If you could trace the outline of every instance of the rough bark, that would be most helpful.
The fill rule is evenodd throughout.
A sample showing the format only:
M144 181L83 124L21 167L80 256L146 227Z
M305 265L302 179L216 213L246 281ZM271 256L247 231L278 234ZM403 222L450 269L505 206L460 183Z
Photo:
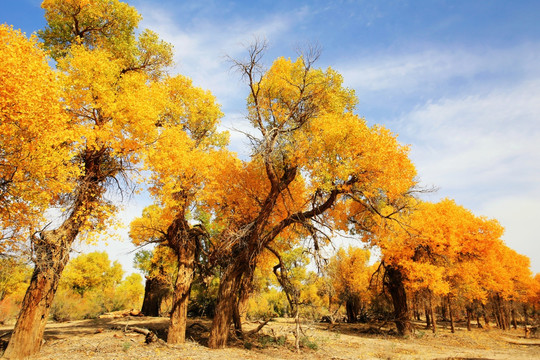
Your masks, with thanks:
M115 177L119 170L110 159L107 147L99 149L87 149L80 154L84 165L84 173L79 179L78 185L72 194L74 198L70 214L56 230L44 230L31 238L35 260L35 269L23 301L21 310L11 338L3 357L10 359L15 359L27 357L39 351L42 343L45 326L61 275L68 260L71 247L81 228L92 215L93 210L98 207L105 192L103 185L106 179ZM106 162L110 166L103 166Z
M170 322L168 332L167 342L171 344L179 344L185 342L185 338L187 323L187 312L190 292L195 270L195 263L199 242L199 238L204 234L201 229L189 226L182 213L169 227L166 234L167 244L176 254L178 262L178 271L173 294L173 306L171 311Z
M403 276L399 269L391 266L386 266L385 277L385 285L390 293L394 307L394 311L395 323L397 328L398 334L405 336L411 334L411 327L405 289L403 281Z
M239 261L226 269L221 281L218 294L218 301L216 306L215 315L213 319L208 345L210 348L217 349L225 347L228 337L229 329L237 299L236 297L240 289L241 278L244 271L243 267Z
M156 317L160 316L161 302L162 304L163 299L169 292L169 286L167 282L162 274L158 274L157 276L147 276L146 278L145 291L143 304L140 312L146 316L151 316Z
M348 323L356 323L358 320L360 306L359 301L360 300L354 297L352 298L347 299L346 303L346 307L347 319Z
M20 312L8 346L3 356L7 359L16 359L25 358L40 351L45 328L52 303L64 268L69 259L69 252L72 244L78 232L78 228L73 227L72 222L67 221L57 230L41 232L41 237L33 240L36 265L28 288L24 298Z
M178 275L173 296L173 304L168 332L167 342L171 344L185 343L185 338L187 322L187 313L189 298L194 271L193 264L179 264Z

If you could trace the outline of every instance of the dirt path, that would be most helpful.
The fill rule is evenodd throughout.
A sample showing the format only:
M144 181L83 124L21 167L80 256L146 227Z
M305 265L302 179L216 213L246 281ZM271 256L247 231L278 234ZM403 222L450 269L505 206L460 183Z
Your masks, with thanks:
M307 324L303 326L306 336L302 353L298 354L293 350L292 322L287 319L279 319L271 322L256 335L244 340L233 339L226 350L209 350L205 345L209 333L204 329L210 326L209 320L189 321L188 341L184 345L170 346L162 342L146 344L144 335L131 331L130 327L138 327L152 330L164 339L169 321L164 318L136 317L120 318L77 321L62 323L51 323L47 328L42 352L30 359L74 360L79 359L173 359L284 359L288 360L305 359L313 360L324 359L342 360L351 359L540 359L540 339L523 339L521 330L503 332L495 329L487 330L475 329L471 332L459 328L454 335L444 328L434 335L430 331L418 330L408 339L387 335L386 328L378 329L368 325L339 324L329 329L328 324ZM254 329L257 323L247 323L246 330ZM10 327L0 327L0 336L8 331Z

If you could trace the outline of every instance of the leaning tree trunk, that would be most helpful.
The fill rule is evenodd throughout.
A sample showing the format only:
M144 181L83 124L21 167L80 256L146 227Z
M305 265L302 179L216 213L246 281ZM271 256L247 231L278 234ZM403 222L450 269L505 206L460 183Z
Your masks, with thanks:
M101 165L106 157L108 149L104 147L97 150L86 149L81 154L84 164L84 172L79 179L79 183L73 193L75 197L69 217L55 230L43 231L37 236L31 237L35 258L35 269L23 301L21 310L7 348L4 354L4 358L13 359L24 358L36 353L40 350L46 323L62 272L69 259L69 254L72 245L80 230L98 205L105 191L103 183L107 178L115 175L114 171L104 173Z
M395 323L399 334L403 336L411 334L411 327L407 302L407 298L403 280L403 276L400 270L391 266L386 266L386 282L385 284L391 295L394 308Z
M35 268L29 286L25 295L19 315L9 343L3 357L7 359L21 359L36 353L40 350L49 313L63 269L68 261L71 245L79 231L71 226L71 222L66 221L65 225L56 230L41 233L41 238L35 238L33 242L36 260Z
M237 304L237 296L240 290L242 276L245 271L243 264L239 260L236 263L229 265L226 269L221 281L218 294L218 301L216 307L209 339L208 346L214 349L225 348L229 333L229 329L233 315L234 310Z

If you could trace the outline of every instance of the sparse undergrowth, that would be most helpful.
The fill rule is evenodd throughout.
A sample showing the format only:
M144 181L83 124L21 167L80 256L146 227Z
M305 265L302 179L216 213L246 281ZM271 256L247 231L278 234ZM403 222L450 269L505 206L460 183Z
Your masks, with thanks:
M269 323L258 333L241 339L231 336L228 348L221 350L210 350L206 346L210 321L205 319L190 320L190 324L196 323L201 325L188 328L187 341L184 345L171 346L161 342L146 344L144 335L128 330L134 327L150 329L162 339L166 338L168 319L147 317L126 317L113 319L98 319L49 324L46 333L46 341L39 355L29 358L35 360L55 359L60 360L77 358L100 359L179 359L288 359L331 359L335 360L358 359L531 359L540 357L540 339L524 339L523 329L508 331L476 329L469 333L465 328L458 327L454 335L442 326L437 334L422 329L422 324L418 324L414 335L406 339L391 334L392 326L376 326L372 324L336 324L332 326L320 323L303 324L300 354L296 353L294 346L293 320L280 318ZM257 323L246 323L244 329L248 331L257 327ZM0 337L8 331L10 327L0 327Z

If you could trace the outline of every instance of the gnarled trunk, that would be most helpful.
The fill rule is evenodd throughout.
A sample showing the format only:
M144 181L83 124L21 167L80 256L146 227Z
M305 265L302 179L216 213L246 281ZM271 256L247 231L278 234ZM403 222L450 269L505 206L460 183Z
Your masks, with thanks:
M407 302L407 298L403 280L403 276L400 270L391 266L386 266L385 279L386 279L385 284L392 298L394 309L395 323L399 334L403 336L411 334L411 327Z
M213 319L208 345L211 348L216 349L225 347L228 337L229 329L233 315L234 310L237 304L237 296L240 290L242 276L245 272L243 264L241 262L237 262L227 267L221 281L218 294L218 301L216 306L215 315Z
M166 234L167 244L174 252L177 257L178 263L178 271L173 294L173 304L168 332L167 342L173 344L183 343L185 338L187 319L187 311L191 287L194 275L195 263L199 246L200 237L205 235L204 231L198 227L190 227L182 211L169 227Z
M194 259L192 256L191 261L180 262L179 266L178 273L173 296L173 304L168 332L167 342L171 344L185 343L185 339L187 319L187 311L194 270Z
M64 225L57 230L41 232L41 238L35 238L33 242L36 259L36 265L28 288L26 292L18 318L9 343L3 357L7 359L22 359L39 352L42 342L45 328L52 303L64 268L69 259L70 248L78 232L76 228L72 227L70 222L66 221Z
M161 302L162 304L163 299L169 292L169 286L163 275L161 274L155 276L147 276L146 278L145 291L143 304L140 312L146 316L151 316L156 317L160 316Z

